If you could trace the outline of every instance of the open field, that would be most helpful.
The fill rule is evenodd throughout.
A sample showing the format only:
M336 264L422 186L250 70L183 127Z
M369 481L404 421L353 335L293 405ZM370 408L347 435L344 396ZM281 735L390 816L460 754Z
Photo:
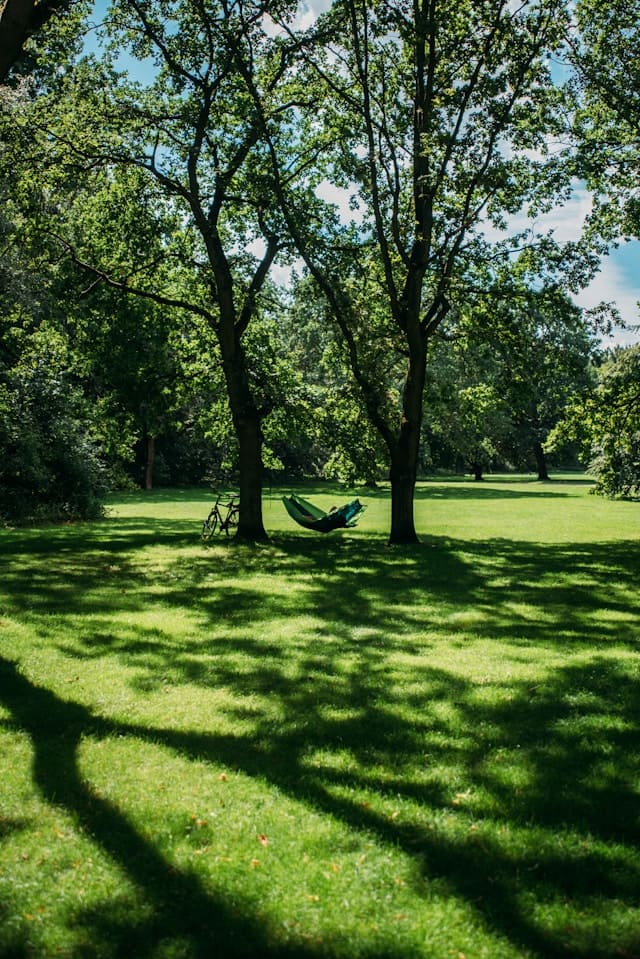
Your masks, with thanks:
M378 959L640 958L640 505L590 497L587 484L566 480L548 483L496 478L481 484L440 480L422 484L416 501L421 547L388 548L388 492L360 493L368 508L357 528L324 537L305 532L288 519L275 488L265 493L265 522L273 541L260 547L237 546L221 538L205 548L198 535L211 498L205 491L164 491L115 497L104 523L0 531L0 956L93 959L224 959L228 957ZM308 487L305 493L326 508L352 496Z

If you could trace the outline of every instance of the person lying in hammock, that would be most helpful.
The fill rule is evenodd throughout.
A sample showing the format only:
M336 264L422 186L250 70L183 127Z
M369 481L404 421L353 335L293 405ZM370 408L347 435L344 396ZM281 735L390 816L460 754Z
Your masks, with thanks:
M283 497L284 504L291 517L302 526L320 532L329 532L336 529L351 527L355 525L359 516L365 508L357 499L340 507L332 507L327 513L293 493L287 497Z
M332 518L334 518L334 513L337 526L339 528L347 525L347 519L343 512L339 508L335 506L331 506L329 510L327 515Z

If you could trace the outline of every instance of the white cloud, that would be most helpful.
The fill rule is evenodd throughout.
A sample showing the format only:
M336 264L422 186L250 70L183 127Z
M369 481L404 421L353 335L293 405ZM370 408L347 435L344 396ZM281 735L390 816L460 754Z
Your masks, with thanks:
M304 27L310 26L314 23L318 16L329 10L332 4L332 0L302 0L298 6L297 18Z
M632 326L640 322L640 309L638 305L640 298L640 286L631 283L617 260L616 251L603 259L600 271L589 285L573 298L580 307L587 309L597 306L600 302L611 302L615 303L624 322ZM626 345L640 343L640 332L632 330L616 330L611 338L604 338L605 345L619 344Z
M564 205L555 207L547 213L541 214L534 219L524 211L509 218L506 231L499 231L489 226L485 228L485 234L490 240L503 239L507 236L530 231L539 235L543 235L552 230L554 238L560 242L575 240L579 238L585 222L592 209L592 200L588 191L577 185Z
M594 308L603 302L615 304L624 322L630 326L640 323L640 283L636 280L635 257L639 255L638 250L630 246L626 248L613 249L608 256L602 257L600 270L588 286L573 298L577 305L585 309ZM528 219L523 215L514 218L509 224L509 232L517 233L528 229L541 234L553 229L554 238L560 242L577 240L592 209L592 200L588 191L577 185L571 197L563 206L559 206L534 220ZM632 330L616 330L611 338L604 342L627 345L640 342L640 332ZM495 236L494 232L489 232L489 236Z
M299 30L306 30L313 26L319 15L327 11L331 7L332 0L301 0L298 6L293 22L294 29ZM282 35L284 31L276 24L269 14L264 14L262 21L265 31L270 36L275 36Z
M590 309L603 302L615 304L624 322L630 326L640 323L640 284L636 278L636 258L638 251L631 245L611 250L609 255L602 258L599 271L589 285L573 298L581 308ZM574 192L568 203L551 211L537 222L536 227L552 228L556 239L561 242L578 239L592 207L591 197L586 189L579 187ZM640 342L640 332L632 330L616 330L610 339L606 338L604 343L626 345ZM630 258L632 262L632 269L628 268Z
M615 304L624 322L631 327L640 323L640 271L638 282L635 277L636 256L640 257L640 244L629 244L613 251L602 259L600 270L589 285L573 298L577 305L585 309L595 308L602 302ZM553 228L555 238L560 242L579 239L585 220L591 210L591 198L586 190L576 189L570 200L562 207L557 208L534 221L519 217L510 223L510 231L517 232L529 228L541 233ZM335 205L343 223L362 220L362 214L350 208L351 190L337 187L325 180L317 189L317 194L326 201ZM616 330L611 338L604 341L607 345L613 344L628 345L640 342L640 331L630 330ZM275 267L272 278L286 287L291 275L291 267ZM259 244L253 252L262 252Z
M318 197L328 203L332 204L337 208L341 222L346 225L352 222L360 223L363 219L362 214L358 208L353 208L351 205L356 193L355 188L351 189L339 187L326 180L317 186L315 191Z
M556 240L563 242L579 239L586 220L592 210L592 197L585 188L576 188L569 199L563 206L559 206L539 218L536 222L536 227L542 231L552 229Z

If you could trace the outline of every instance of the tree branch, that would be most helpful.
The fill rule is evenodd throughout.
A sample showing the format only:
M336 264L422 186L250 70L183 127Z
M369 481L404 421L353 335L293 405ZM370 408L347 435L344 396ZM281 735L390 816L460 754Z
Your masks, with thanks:
M171 297L155 291L133 286L125 279L118 279L96 265L85 260L78 254L74 246L65 238L51 231L47 231L49 235L64 248L73 262L96 278L94 282L85 292L90 292L97 284L101 282L126 294L146 299L161 305L179 309L200 316L213 326L215 325L215 317L210 311L194 303L179 297Z

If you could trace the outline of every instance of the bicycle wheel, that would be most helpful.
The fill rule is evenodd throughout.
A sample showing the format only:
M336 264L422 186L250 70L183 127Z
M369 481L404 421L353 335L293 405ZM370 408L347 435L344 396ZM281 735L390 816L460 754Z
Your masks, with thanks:
M210 513L206 520L203 523L201 538L205 541L212 538L216 531L218 526L219 518L218 512L214 509Z
M223 529L228 537L230 528L238 526L238 508L236 507L229 511L225 519L221 522L220 526L221 532Z

